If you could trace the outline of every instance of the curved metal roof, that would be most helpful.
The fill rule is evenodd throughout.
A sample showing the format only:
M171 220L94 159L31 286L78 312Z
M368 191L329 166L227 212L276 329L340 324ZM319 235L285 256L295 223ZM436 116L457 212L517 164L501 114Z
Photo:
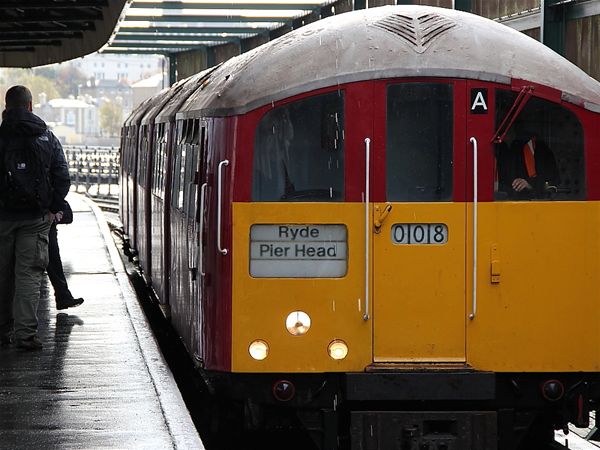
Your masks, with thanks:
M259 106L309 90L355 81L378 78L435 76L467 78L507 83L512 79L528 80L557 89L571 102L584 104L594 110L600 103L600 84L567 60L533 39L497 22L468 13L448 9L420 6L386 6L342 14L310 24L226 62L212 74L208 84L189 98L178 117L187 117L199 114L224 115L246 112Z
M127 0L1 0L0 5L0 67L31 67L64 61L86 55L100 49L110 37Z

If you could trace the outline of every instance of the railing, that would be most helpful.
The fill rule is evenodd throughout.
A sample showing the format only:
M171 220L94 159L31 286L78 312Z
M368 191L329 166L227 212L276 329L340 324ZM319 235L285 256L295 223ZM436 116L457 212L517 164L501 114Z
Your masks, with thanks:
M83 146L63 146L69 167L72 187L76 191L98 199L117 199L119 191L119 147Z

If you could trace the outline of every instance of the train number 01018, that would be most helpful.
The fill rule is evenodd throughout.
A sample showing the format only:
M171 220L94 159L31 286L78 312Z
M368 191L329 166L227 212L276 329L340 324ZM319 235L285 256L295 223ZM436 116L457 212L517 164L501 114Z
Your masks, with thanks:
M446 224L408 223L401 223L395 224L391 227L392 241L395 244L445 244L448 240L448 228Z

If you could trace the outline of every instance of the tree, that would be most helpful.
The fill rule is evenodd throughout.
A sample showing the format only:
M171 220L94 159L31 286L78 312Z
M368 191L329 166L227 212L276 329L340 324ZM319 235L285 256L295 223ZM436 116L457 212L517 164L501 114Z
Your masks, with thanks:
M23 85L27 87L31 90L34 104L39 101L39 94L45 93L48 99L59 98L60 95L56 87L56 82L45 77L46 76L35 75L33 71L29 69L3 69L0 81L0 93L4 99L4 94L8 88L14 85Z
M76 67L70 64L59 66L56 76L56 81L60 92L63 97L67 97L70 95L77 97L79 94L79 86L85 84L86 80L86 76Z
M38 95L43 92L47 94L47 99L59 98L60 97L66 98L72 95L75 97L79 94L79 86L85 83L86 77L78 68L71 64L61 64L59 65L51 65L30 69L7 69L3 70L0 82L0 91L4 91L13 85L20 84L29 87L33 95L34 103L38 102Z
M60 94L56 87L56 83L49 79L42 76L37 76L32 74L27 76L23 77L20 84L27 86L31 90L33 98L33 104L38 103L39 99L39 94L44 93L46 94L48 100L56 98L60 98Z
M99 107L99 121L101 130L110 137L119 136L120 130L123 120L123 115L122 106L116 102L106 101Z

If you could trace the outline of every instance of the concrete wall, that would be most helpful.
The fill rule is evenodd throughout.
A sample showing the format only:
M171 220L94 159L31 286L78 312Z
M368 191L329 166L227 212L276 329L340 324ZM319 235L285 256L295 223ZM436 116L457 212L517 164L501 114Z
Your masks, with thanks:
M594 16L567 22L565 56L572 62L581 68L592 77L600 80L600 59L598 56L600 49L600 16Z
M176 79L171 81L173 83L178 80L186 78L207 68L207 52L204 48L199 50L189 51L175 54L173 57L176 61Z
M498 18L515 14L532 9L539 8L541 4L541 0L472 0L472 12L487 18Z

